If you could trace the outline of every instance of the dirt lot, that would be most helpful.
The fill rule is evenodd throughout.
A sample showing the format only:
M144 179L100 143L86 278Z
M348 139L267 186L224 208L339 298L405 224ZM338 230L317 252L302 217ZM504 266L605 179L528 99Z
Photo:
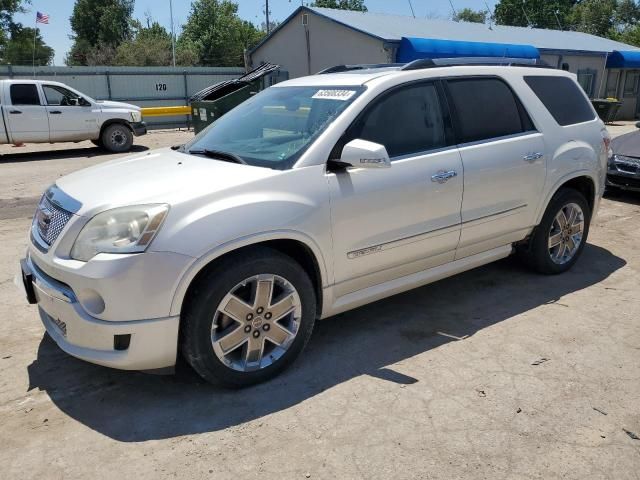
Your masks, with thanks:
M28 306L12 280L25 247L30 219L41 191L62 174L115 157L85 144L0 149L0 269L0 478L7 479L216 478L469 479L640 479L640 221L640 195L619 195L604 200L582 259L569 274L549 278L527 272L513 258L320 322L309 347L294 368L268 384L240 391L220 391L201 382L184 366L175 377L109 370L73 359L58 349L44 334L34 306ZM192 135L184 132L155 132L138 140L138 149L180 143Z

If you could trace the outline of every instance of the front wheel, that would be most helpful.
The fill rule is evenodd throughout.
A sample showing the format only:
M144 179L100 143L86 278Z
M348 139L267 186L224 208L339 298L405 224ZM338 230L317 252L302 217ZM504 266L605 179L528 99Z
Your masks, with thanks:
M128 127L119 123L107 126L102 133L100 141L101 141L103 147L107 150L114 153L121 153L129 151L133 144L133 133Z
M316 316L316 301L313 285L302 267L290 257L269 248L259 248L247 253L224 259L205 274L192 289L185 305L182 321L182 353L194 369L207 381L233 387L242 387L268 380L282 371L301 353L311 334Z
M541 222L536 228L527 246L520 250L521 256L527 264L537 271L544 274L558 274L567 271L575 264L582 252L587 240L591 217L591 210L585 197L579 191L569 188L562 188L552 199L545 213Z

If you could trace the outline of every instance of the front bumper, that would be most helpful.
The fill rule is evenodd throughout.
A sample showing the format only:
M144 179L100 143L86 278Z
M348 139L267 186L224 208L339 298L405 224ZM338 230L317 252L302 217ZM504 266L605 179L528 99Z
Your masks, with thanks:
M147 127L146 122L142 121L140 122L131 122L130 125L132 129L135 136L141 136L147 134Z
M634 191L640 192L640 175L621 175L618 173L613 173L609 172L607 176L606 182L606 186L618 188L625 190Z
M30 303L37 303L41 319L48 333L62 350L73 356L89 362L109 367L128 370L149 370L160 369L174 366L176 361L179 317L158 318L150 320L120 321L116 322L97 319L88 314L82 306L71 288L49 276L34 264L30 256L21 262L23 284Z
M632 191L640 191L640 161L634 158L622 157L615 155L609 159L607 173L606 184L607 186L619 188Z

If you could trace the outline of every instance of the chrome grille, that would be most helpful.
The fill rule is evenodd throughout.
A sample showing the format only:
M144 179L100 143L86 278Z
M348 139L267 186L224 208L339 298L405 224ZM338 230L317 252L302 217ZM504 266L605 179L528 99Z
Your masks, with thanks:
M73 214L63 209L50 201L45 194L42 198L38 206L34 219L34 223L38 233L41 238L47 245L51 245L57 238L73 215Z

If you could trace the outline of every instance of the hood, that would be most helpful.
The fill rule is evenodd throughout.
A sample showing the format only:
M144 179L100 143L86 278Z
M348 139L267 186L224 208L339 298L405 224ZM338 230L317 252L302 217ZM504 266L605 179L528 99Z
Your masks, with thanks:
M77 200L81 205L76 213L80 215L93 215L103 210L122 206L155 203L179 204L203 196L219 194L229 189L281 173L272 169L230 163L205 157L185 154L167 148L134 155L101 164L72 173L57 180L56 184L63 192Z
M126 103L106 100L102 101L96 101L102 108L113 109L124 109L140 111L141 107L134 105Z
M640 131L636 131L614 138L612 141L611 147L614 154L640 158Z

